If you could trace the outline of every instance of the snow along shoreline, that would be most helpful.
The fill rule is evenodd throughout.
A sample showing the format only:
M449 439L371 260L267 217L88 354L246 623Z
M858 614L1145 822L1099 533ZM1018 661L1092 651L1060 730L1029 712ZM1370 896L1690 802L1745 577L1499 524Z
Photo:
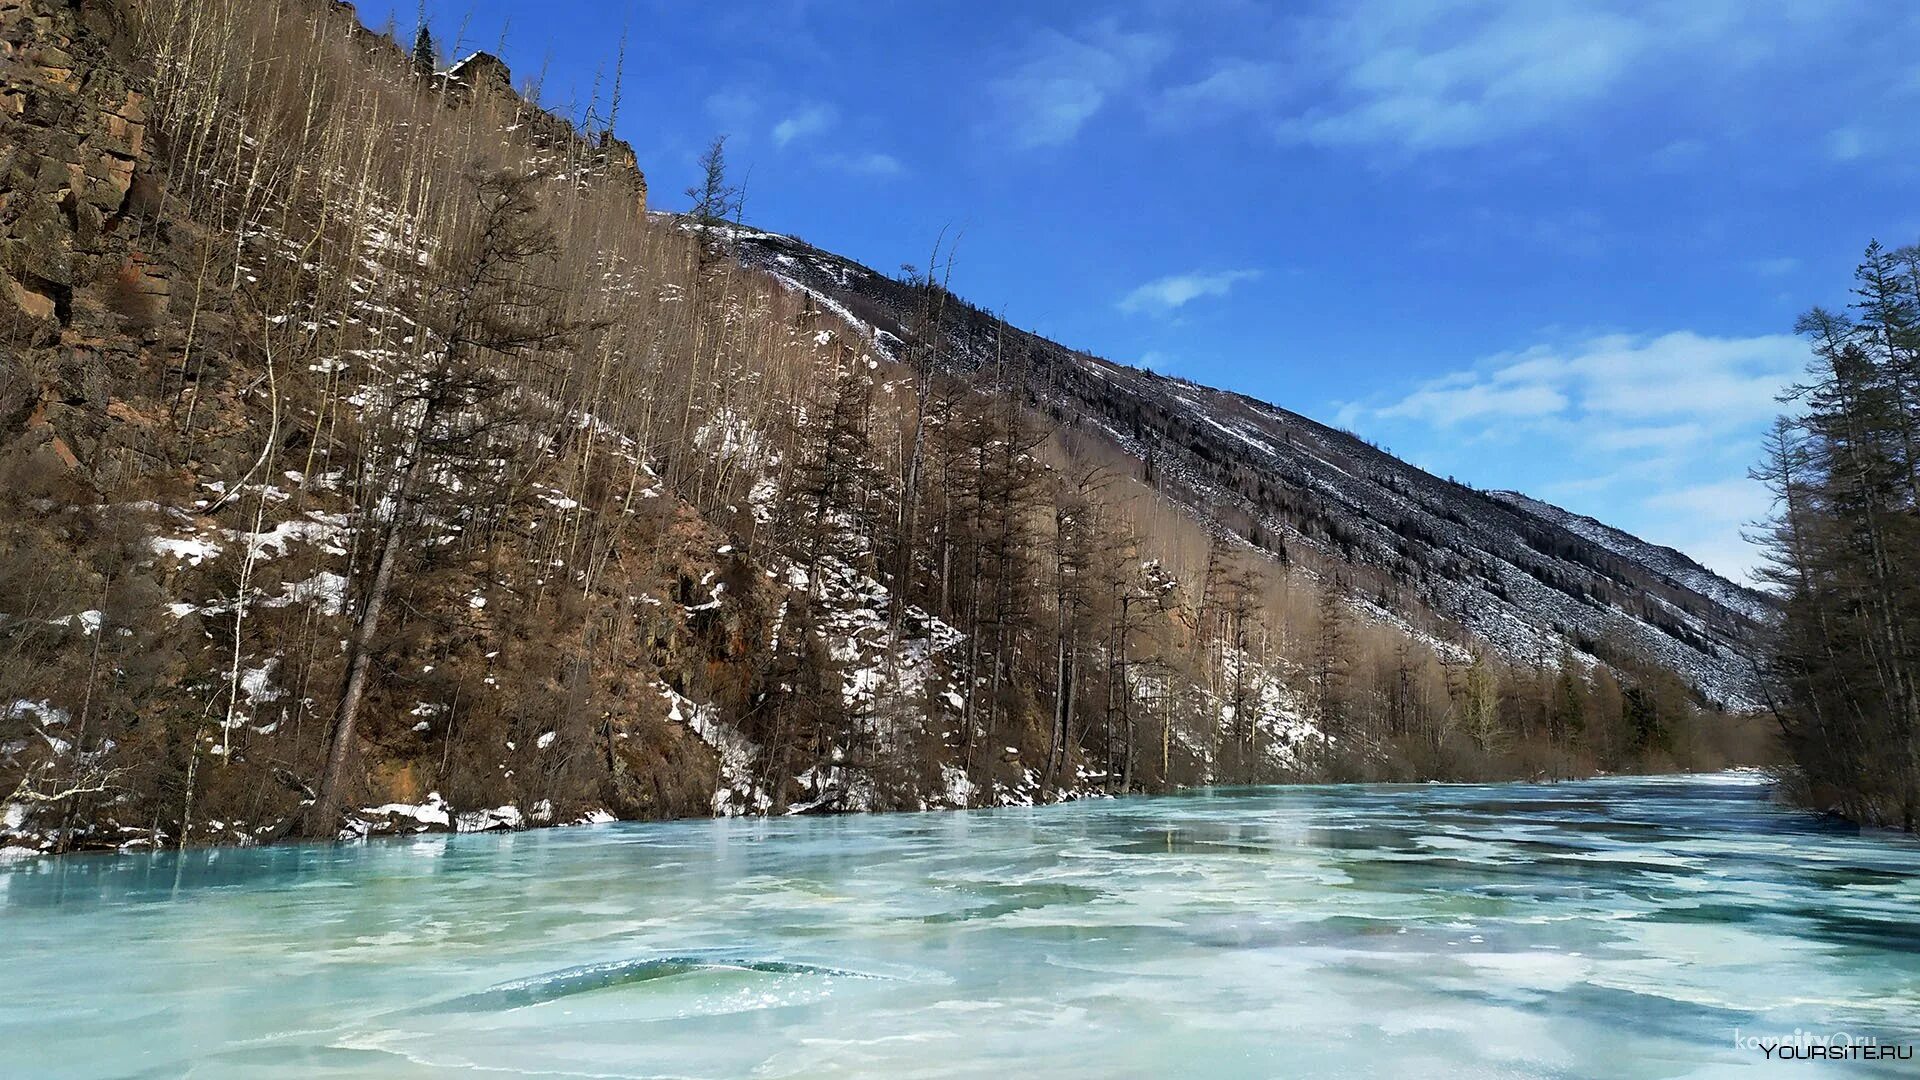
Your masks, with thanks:
M188 851L259 847L360 844L383 840L482 833L505 833L619 824L654 824L748 818L771 820L784 817L967 812L1055 806L1091 799L1176 797L1219 789L1206 785L1122 796L1091 787L1059 788L1044 800L1008 790L1004 801L990 806L960 805L959 800L972 794L970 783L948 774L949 790L935 794L951 801L924 802L921 807L894 809L823 809L813 803L795 805L784 813L718 813L707 816L623 819L600 807L566 820L556 820L545 800L524 812L512 805L461 811L450 806L434 791L420 804L396 803L362 809L351 816L334 841L294 839L190 845ZM1230 787L1234 791L1279 790L1294 788L1535 787L1596 781L1688 783L1714 779L1754 787L1777 787L1778 777L1757 765L1722 769L1649 773L1606 773L1564 778L1520 778L1492 781L1433 780L1409 782L1321 783L1306 781ZM0 871L25 863L69 856L103 855L116 856L179 852L177 847L154 848L150 843L134 843L115 848L90 848L55 852L18 843L19 835L0 831ZM0 826L14 827L14 804L6 804Z

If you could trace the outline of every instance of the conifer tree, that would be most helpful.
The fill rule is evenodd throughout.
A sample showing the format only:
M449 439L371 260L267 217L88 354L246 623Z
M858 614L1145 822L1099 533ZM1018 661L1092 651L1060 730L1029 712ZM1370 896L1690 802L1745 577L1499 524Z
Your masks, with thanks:
M701 180L684 192L692 202L688 214L695 222L704 226L724 225L740 211L741 190L729 182L725 157L726 134L715 137L697 161L701 171Z
M1804 411L1779 423L1766 441L1767 460L1752 474L1770 487L1776 504L1761 536L1770 557L1763 576L1784 595L1784 617L1776 628L1767 665L1768 691L1811 800L1860 820L1913 829L1920 814L1920 587L1911 568L1920 557L1920 401L1914 376L1920 335L1914 256L1873 243L1857 268L1851 314L1812 308L1796 324L1812 348L1807 381L1789 395Z
M419 25L412 50L412 62L415 73L423 77L433 75L438 68L436 47L429 28L424 20Z

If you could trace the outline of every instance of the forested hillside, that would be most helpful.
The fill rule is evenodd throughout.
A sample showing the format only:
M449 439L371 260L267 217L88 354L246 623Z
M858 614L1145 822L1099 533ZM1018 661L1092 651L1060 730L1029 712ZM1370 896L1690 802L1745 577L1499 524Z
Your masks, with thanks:
M613 135L617 100L562 118L486 54L451 63L362 27L351 7L328 0L0 0L0 744L1 840L14 849L167 846L636 817L994 805L1240 779L1502 777L1724 763L1740 731L1715 708L1746 703L1736 658L1756 614L1509 503L1446 484L1347 437L1260 404L1065 354L956 300L933 265L861 306L755 255L717 145L691 215L650 216L637 156Z
M1758 705L1750 645L1755 631L1773 617L1771 598L1720 578L1683 556L1514 492L1484 493L1413 467L1361 439L1265 402L1120 365L1015 329L945 291L946 269L913 270L898 280L783 236L743 230L738 246L747 261L867 324L881 347L975 379L988 369L1083 456L1108 455L1127 474L1208 525L1272 559L1343 579L1348 595L1441 640L1523 664L1557 664L1562 651L1573 651L1581 663L1656 664L1677 674L1708 703L1738 710Z

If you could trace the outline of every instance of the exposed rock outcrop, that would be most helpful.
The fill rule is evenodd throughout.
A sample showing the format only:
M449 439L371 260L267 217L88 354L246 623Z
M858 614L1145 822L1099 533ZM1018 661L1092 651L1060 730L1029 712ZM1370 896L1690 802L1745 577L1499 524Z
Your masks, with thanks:
M168 242L166 231L155 218L162 179L150 163L146 92L110 54L125 17L118 4L51 5L0 0L0 332L9 343L0 413L11 422L0 436L0 448L24 440L60 469L94 463L113 440L108 430L127 418L113 415L111 387L149 361L173 297L174 271L154 250Z
M581 174L628 185L640 211L645 211L647 184L632 146L603 129L596 137L583 137L573 123L533 104L515 90L509 65L490 53L476 51L435 76L433 84L452 108L476 108L485 112L485 122L505 130L524 130L532 144L561 159L554 163L572 175Z

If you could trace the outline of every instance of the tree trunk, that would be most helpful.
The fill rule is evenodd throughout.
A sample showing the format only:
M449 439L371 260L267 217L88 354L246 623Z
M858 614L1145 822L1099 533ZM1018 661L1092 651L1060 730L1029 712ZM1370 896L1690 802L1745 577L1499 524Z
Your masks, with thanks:
M1050 794L1056 786L1064 768L1067 741L1072 721L1075 672L1074 651L1070 642L1071 622L1068 612L1070 605L1062 601L1057 640L1055 714L1044 789Z
M334 719L326 764L318 796L304 821L303 834L312 837L331 837L335 832L342 786L355 737L358 711L365 689L376 635L401 545L403 531L398 500L392 520L387 524L376 569L361 616L350 643L346 677Z

